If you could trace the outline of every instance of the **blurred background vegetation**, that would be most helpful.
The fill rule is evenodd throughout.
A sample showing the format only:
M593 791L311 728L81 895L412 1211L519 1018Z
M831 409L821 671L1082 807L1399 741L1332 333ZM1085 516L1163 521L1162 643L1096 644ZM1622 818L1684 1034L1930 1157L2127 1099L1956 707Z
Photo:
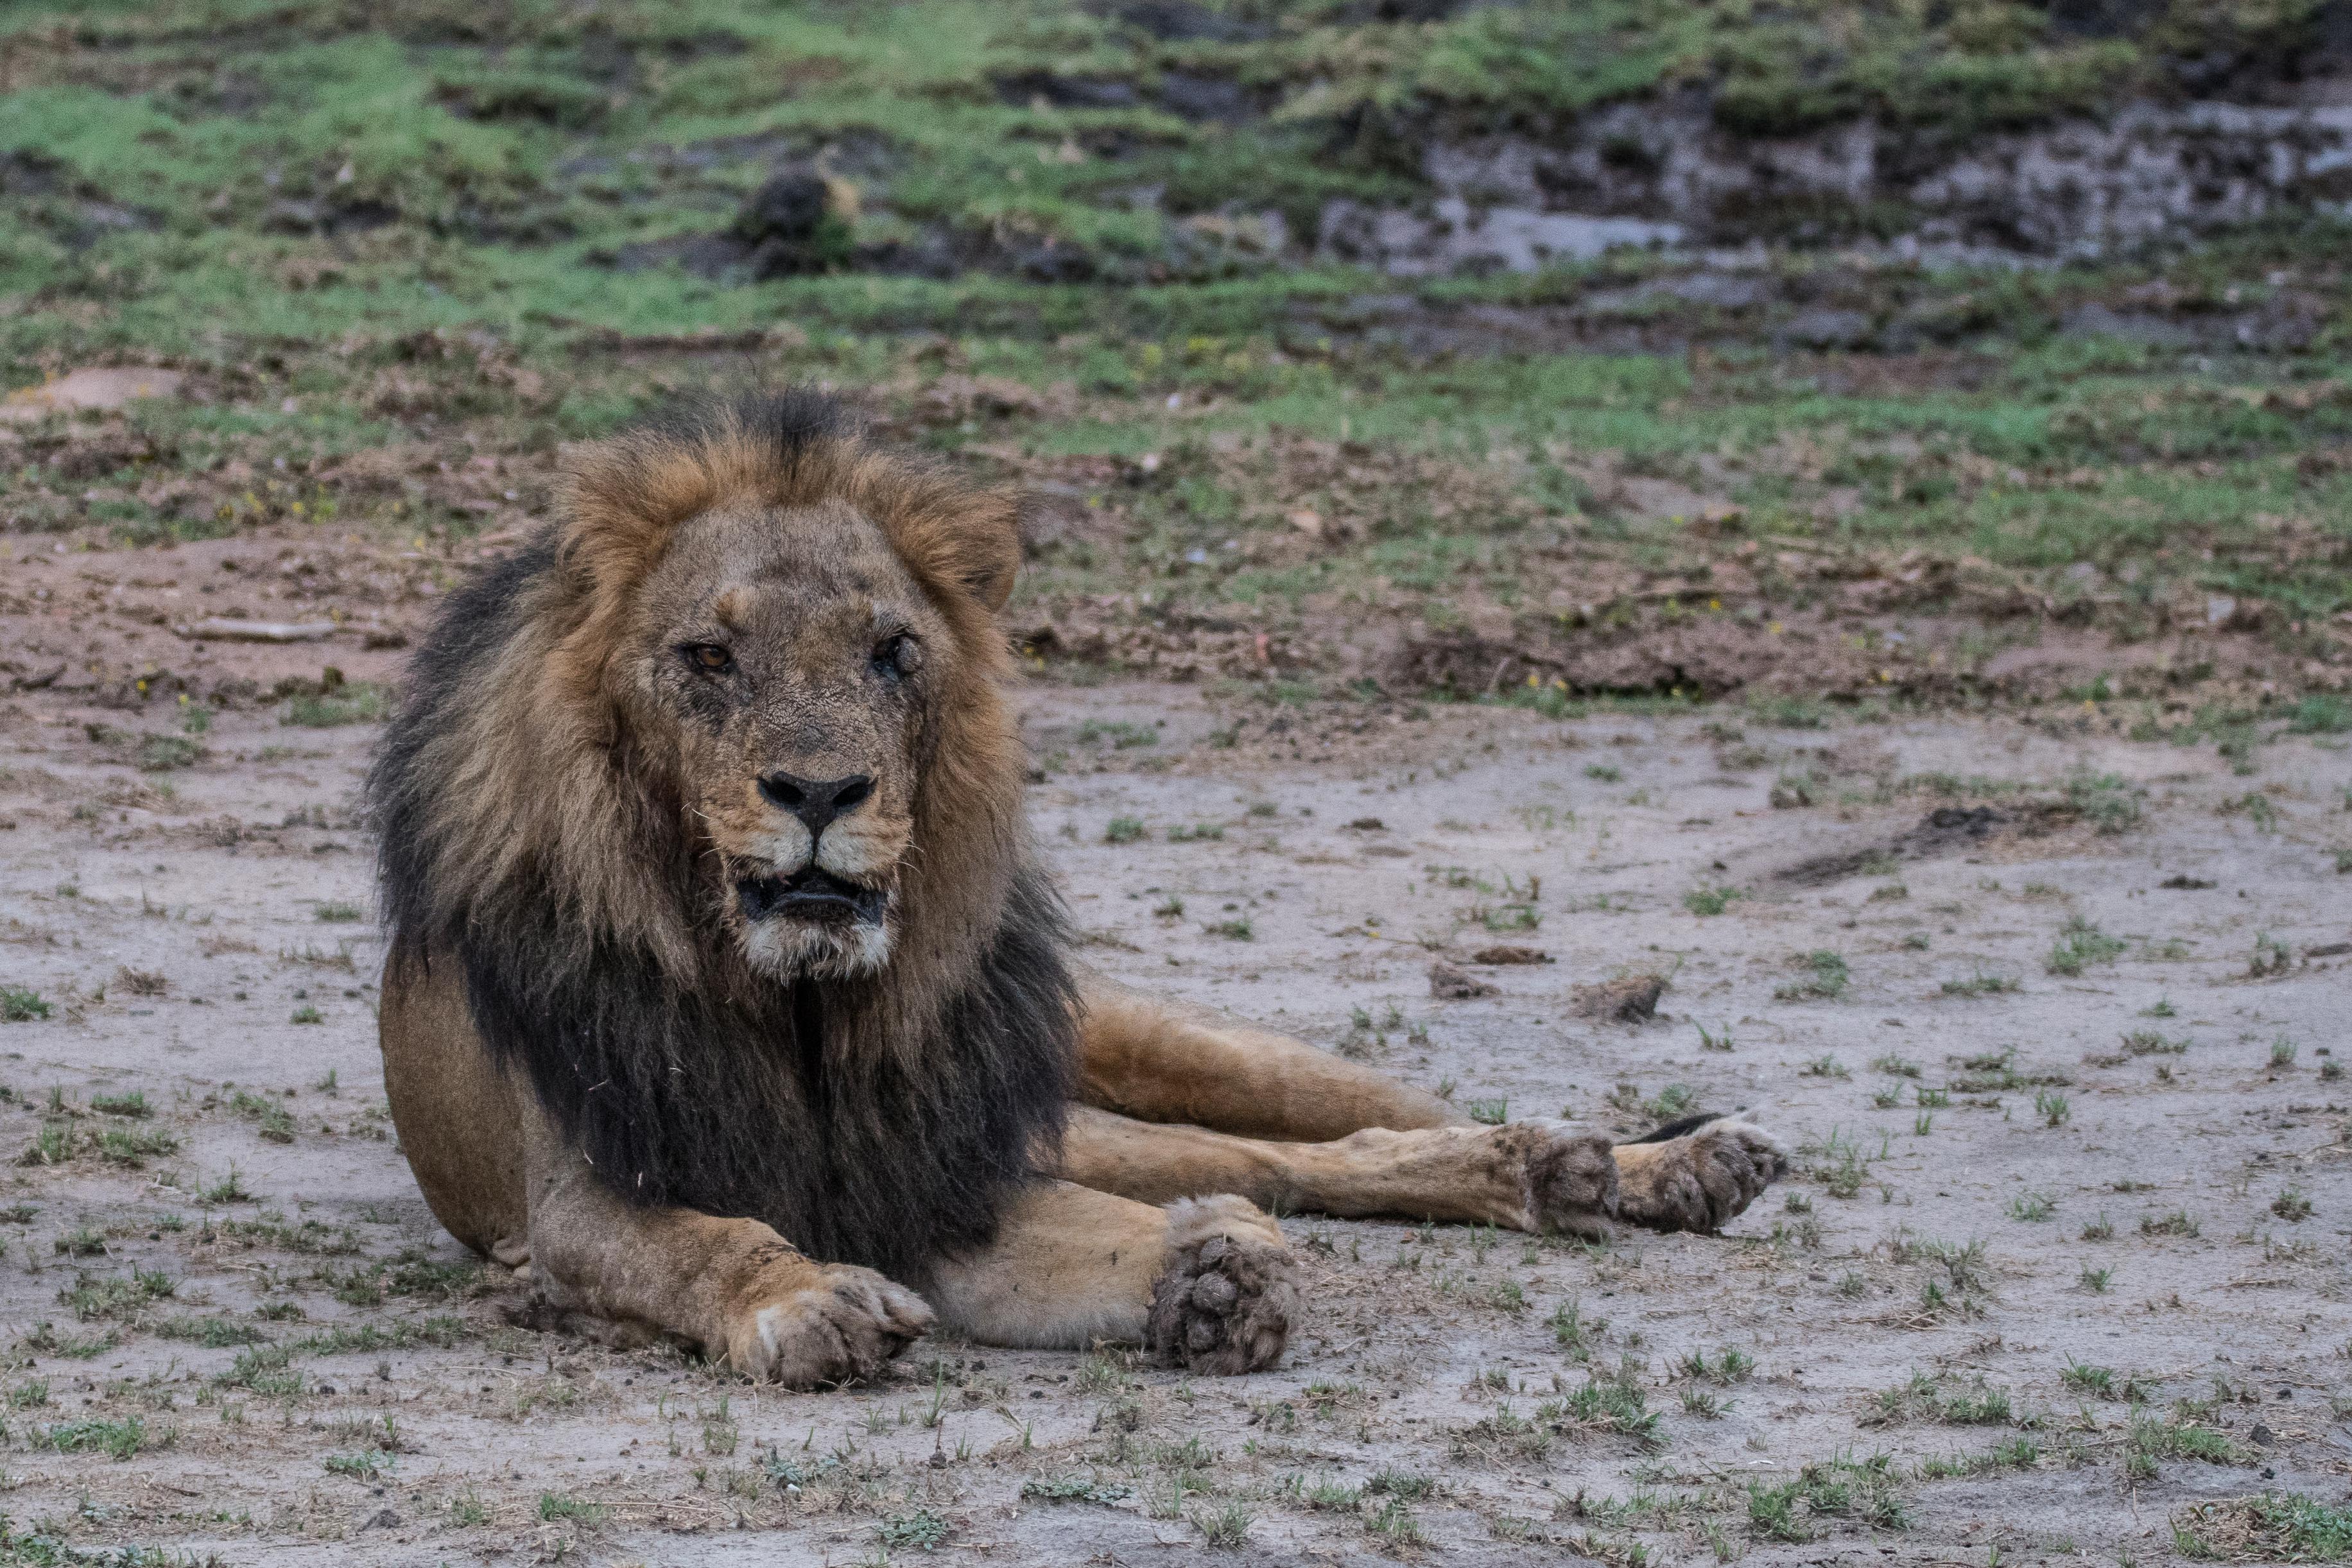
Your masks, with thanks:
M1288 690L1681 695L1805 684L1840 696L2138 698L2163 725L2341 685L2352 595L2343 267L2352 9L2333 0L1703 0L719 4L712 0L176 0L60 5L0 4L0 372L18 390L93 362L178 368L185 392L113 414L5 426L0 510L13 536L143 546L333 518L360 549L479 535L535 514L557 451L677 388L813 378L856 391L891 431L1027 481L1046 497L1018 620L1045 665L1271 681ZM2122 653L2069 653L2063 675L2004 677L2002 651L2082 634ZM478 496L445 477L487 457L504 476Z

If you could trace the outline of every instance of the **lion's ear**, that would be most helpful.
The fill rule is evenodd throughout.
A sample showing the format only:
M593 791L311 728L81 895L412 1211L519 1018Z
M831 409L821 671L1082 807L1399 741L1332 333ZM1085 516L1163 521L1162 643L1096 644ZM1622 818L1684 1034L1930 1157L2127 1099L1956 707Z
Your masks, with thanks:
M1013 591L1022 559L1022 503L1013 494L985 493L956 518L944 564L950 576L992 613L1002 610Z

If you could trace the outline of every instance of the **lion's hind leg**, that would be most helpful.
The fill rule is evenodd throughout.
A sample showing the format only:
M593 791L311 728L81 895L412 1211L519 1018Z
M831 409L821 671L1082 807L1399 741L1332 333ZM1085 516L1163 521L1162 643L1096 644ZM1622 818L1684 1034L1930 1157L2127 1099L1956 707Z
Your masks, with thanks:
M1006 1215L995 1241L976 1254L940 1265L927 1294L946 1323L985 1343L1028 1348L1084 1348L1099 1342L1141 1343L1164 1364L1223 1375L1259 1370L1278 1359L1298 1309L1294 1266L1277 1225L1239 1197L1215 1196L1155 1207L1061 1181L1034 1187Z
M1715 1230L1739 1213L1787 1166L1775 1136L1742 1117L1703 1117L1663 1128L1644 1141L1618 1145L1562 1122L1537 1117L1501 1124L1364 1131L1318 1144L1247 1138L1201 1127L1148 1123L1083 1106L1074 1107L1062 1145L1058 1173L1070 1181L1150 1204L1218 1193L1236 1194L1265 1208L1354 1218L1390 1216L1605 1239L1618 1221L1664 1230Z

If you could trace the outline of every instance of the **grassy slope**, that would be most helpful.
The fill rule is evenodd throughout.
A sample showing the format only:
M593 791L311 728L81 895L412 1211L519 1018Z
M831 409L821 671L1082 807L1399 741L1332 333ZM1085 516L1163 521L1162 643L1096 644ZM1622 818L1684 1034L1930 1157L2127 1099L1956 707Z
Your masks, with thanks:
M2294 46L2310 6L2176 5L2134 38L2067 37L2023 6L1885 6L1594 4L1475 9L1444 23L1348 21L1330 5L1225 8L1261 37L1161 40L1078 5L357 5L177 4L0 8L6 62L0 138L25 193L0 204L0 353L16 382L100 357L163 357L214 374L226 397L138 413L151 464L201 478L230 457L314 462L417 437L527 453L608 427L651 392L712 370L581 354L605 337L797 327L806 340L755 357L758 371L886 386L903 407L945 371L1055 392L996 419L914 418L925 435L1049 478L1093 457L1165 453L1154 481L1108 497L1124 528L1049 553L1028 592L1044 607L1143 585L1160 601L1312 635L1365 605L1441 632L1504 614L1540 641L1591 551L1705 583L1720 545L1596 491L1599 472L1666 477L1745 507L1747 531L1842 556L1976 556L2048 602L2084 596L2074 562L2101 567L2100 620L2126 636L2161 628L2161 607L2211 591L2270 600L2269 632L2290 653L2329 654L2328 620L2352 607L2342 448L2352 407L2343 371L2337 231L2252 235L2199 256L2018 275L1930 275L1790 256L1781 283L1791 299L1943 321L1936 354L1867 366L1764 352L1769 320L1621 297L1660 264L1639 256L1528 278L1425 283L1412 299L1433 318L1480 306L1596 312L1626 332L1717 340L1715 353L1402 354L1358 329L1364 296L1395 294L1391 280L1272 267L1243 252L1172 242L1182 215L1226 202L1282 208L1301 224L1331 194L1409 197L1412 131L1449 116L1530 123L1664 84L1707 82L1727 123L1785 131L1865 111L1941 136L2172 85L2168 61L2225 37L2249 61ZM825 148L866 195L856 237L873 243L932 228L997 247L1053 237L1111 258L1110 282L1070 287L973 271L949 281L856 273L745 286L598 265L619 246L717 229L779 156ZM2070 309L2154 287L2187 319L2295 298L2325 319L2302 353L2198 355L2059 332ZM154 504L135 465L101 490L23 465L0 497L15 530L105 523L144 538L237 527L237 512ZM1235 128L1184 121L1151 105L1169 71L1239 78L1265 112ZM1316 455L1346 437L1444 464L1403 486L1346 486ZM990 83L1039 71L1137 89L1133 106L1060 110ZM1351 541L1304 553L1285 519L1300 507L1361 513ZM1758 618L1825 591L1769 574L1742 611ZM398 220L328 237L299 216L374 206ZM462 333L493 333L498 377ZM1482 501L1447 507L1454 475Z

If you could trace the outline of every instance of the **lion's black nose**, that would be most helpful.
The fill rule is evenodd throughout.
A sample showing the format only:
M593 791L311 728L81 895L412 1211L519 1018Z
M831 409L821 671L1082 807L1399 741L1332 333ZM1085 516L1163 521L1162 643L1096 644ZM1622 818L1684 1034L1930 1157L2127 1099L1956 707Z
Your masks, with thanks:
M805 825L813 840L836 819L852 811L870 796L874 783L870 776L859 774L827 781L818 781L778 772L761 779L759 789L767 800L796 815Z

